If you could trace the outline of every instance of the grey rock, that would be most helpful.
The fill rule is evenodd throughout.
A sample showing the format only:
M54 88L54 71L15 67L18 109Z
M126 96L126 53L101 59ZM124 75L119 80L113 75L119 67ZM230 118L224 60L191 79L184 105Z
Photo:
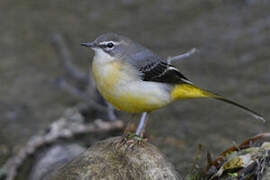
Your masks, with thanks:
M141 180L173 180L180 179L178 175L173 167L159 151L156 147L150 144L146 143L142 146L135 146L133 150L126 150L126 146L122 146L115 151L115 143L120 142L120 136L115 138L111 138L103 141L100 141L78 156L60 168L51 173L45 180L123 180L128 180L132 179Z

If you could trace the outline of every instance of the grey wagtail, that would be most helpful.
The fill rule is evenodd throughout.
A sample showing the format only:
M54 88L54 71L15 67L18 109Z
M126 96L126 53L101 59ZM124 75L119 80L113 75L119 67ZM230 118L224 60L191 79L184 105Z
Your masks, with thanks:
M155 54L150 50L124 36L113 33L106 33L99 36L95 41L91 42L81 43L81 45L92 48L95 52L92 64L92 70L97 87L102 96L117 109L132 113L142 113L141 119L136 131L136 135L140 136L144 128L146 118L148 113L165 106L177 100L192 98L212 98L232 104L244 110L253 116L258 119L265 120L262 116L250 109L244 106L211 92L198 88L175 67L170 64L164 59Z

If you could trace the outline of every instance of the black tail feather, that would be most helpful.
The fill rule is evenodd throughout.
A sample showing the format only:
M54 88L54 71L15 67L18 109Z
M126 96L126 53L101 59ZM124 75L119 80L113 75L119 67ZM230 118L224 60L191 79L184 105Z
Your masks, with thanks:
M265 121L265 120L262 115L261 115L254 111L246 107L231 100L225 98L221 96L215 95L214 98L221 101L231 104L238 107L242 109L257 119L259 119L263 121Z

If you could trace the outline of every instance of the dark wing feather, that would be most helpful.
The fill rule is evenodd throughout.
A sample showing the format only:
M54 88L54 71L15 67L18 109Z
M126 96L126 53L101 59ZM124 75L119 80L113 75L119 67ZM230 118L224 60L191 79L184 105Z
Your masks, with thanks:
M157 62L153 62L139 68L139 70L142 74L141 76L144 81L149 81L162 82L175 84L180 83L186 83L191 84L193 83L189 80L180 72L174 66L170 65L163 61L159 61Z
M182 73L180 73L178 69L167 63L166 62L165 60L160 57L156 55L150 50L144 47L139 44L134 44L134 48L129 48L129 52L124 54L121 58L128 62L130 64L136 67L140 73L142 80L147 81L151 81L169 83L173 84L184 83L192 84L192 82L187 79Z

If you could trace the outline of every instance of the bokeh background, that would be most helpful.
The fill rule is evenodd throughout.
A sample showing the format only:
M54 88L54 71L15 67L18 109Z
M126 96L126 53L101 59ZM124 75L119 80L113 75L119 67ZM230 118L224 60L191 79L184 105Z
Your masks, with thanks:
M187 59L174 63L183 73L196 84L204 89L208 89L240 102L264 115L267 121L270 117L270 9L270 1L266 0L161 0L121 0L117 1L107 0L100 1L48 0L44 1L40 0L0 0L0 153L0 166L14 152L24 145L31 136L47 128L49 124L58 118L66 108L78 103L79 99L55 87L54 81L64 75L65 70L60 62L59 57L51 43L51 36L56 33L63 35L74 59L74 63L83 71L88 73L93 52L79 46L81 42L93 40L99 35L105 32L116 32L127 36L154 50L158 54L163 57L174 56L194 48L200 49L198 53ZM186 174L196 153L198 144L202 144L211 152L216 155L228 147L258 133L269 131L269 121L265 123L255 119L235 107L214 100L198 99L173 103L167 107L152 113L147 128L148 134L154 137L153 141L175 166L177 170ZM159 141L159 138L177 139L177 146ZM120 111L119 117L126 120L131 117L127 114Z

